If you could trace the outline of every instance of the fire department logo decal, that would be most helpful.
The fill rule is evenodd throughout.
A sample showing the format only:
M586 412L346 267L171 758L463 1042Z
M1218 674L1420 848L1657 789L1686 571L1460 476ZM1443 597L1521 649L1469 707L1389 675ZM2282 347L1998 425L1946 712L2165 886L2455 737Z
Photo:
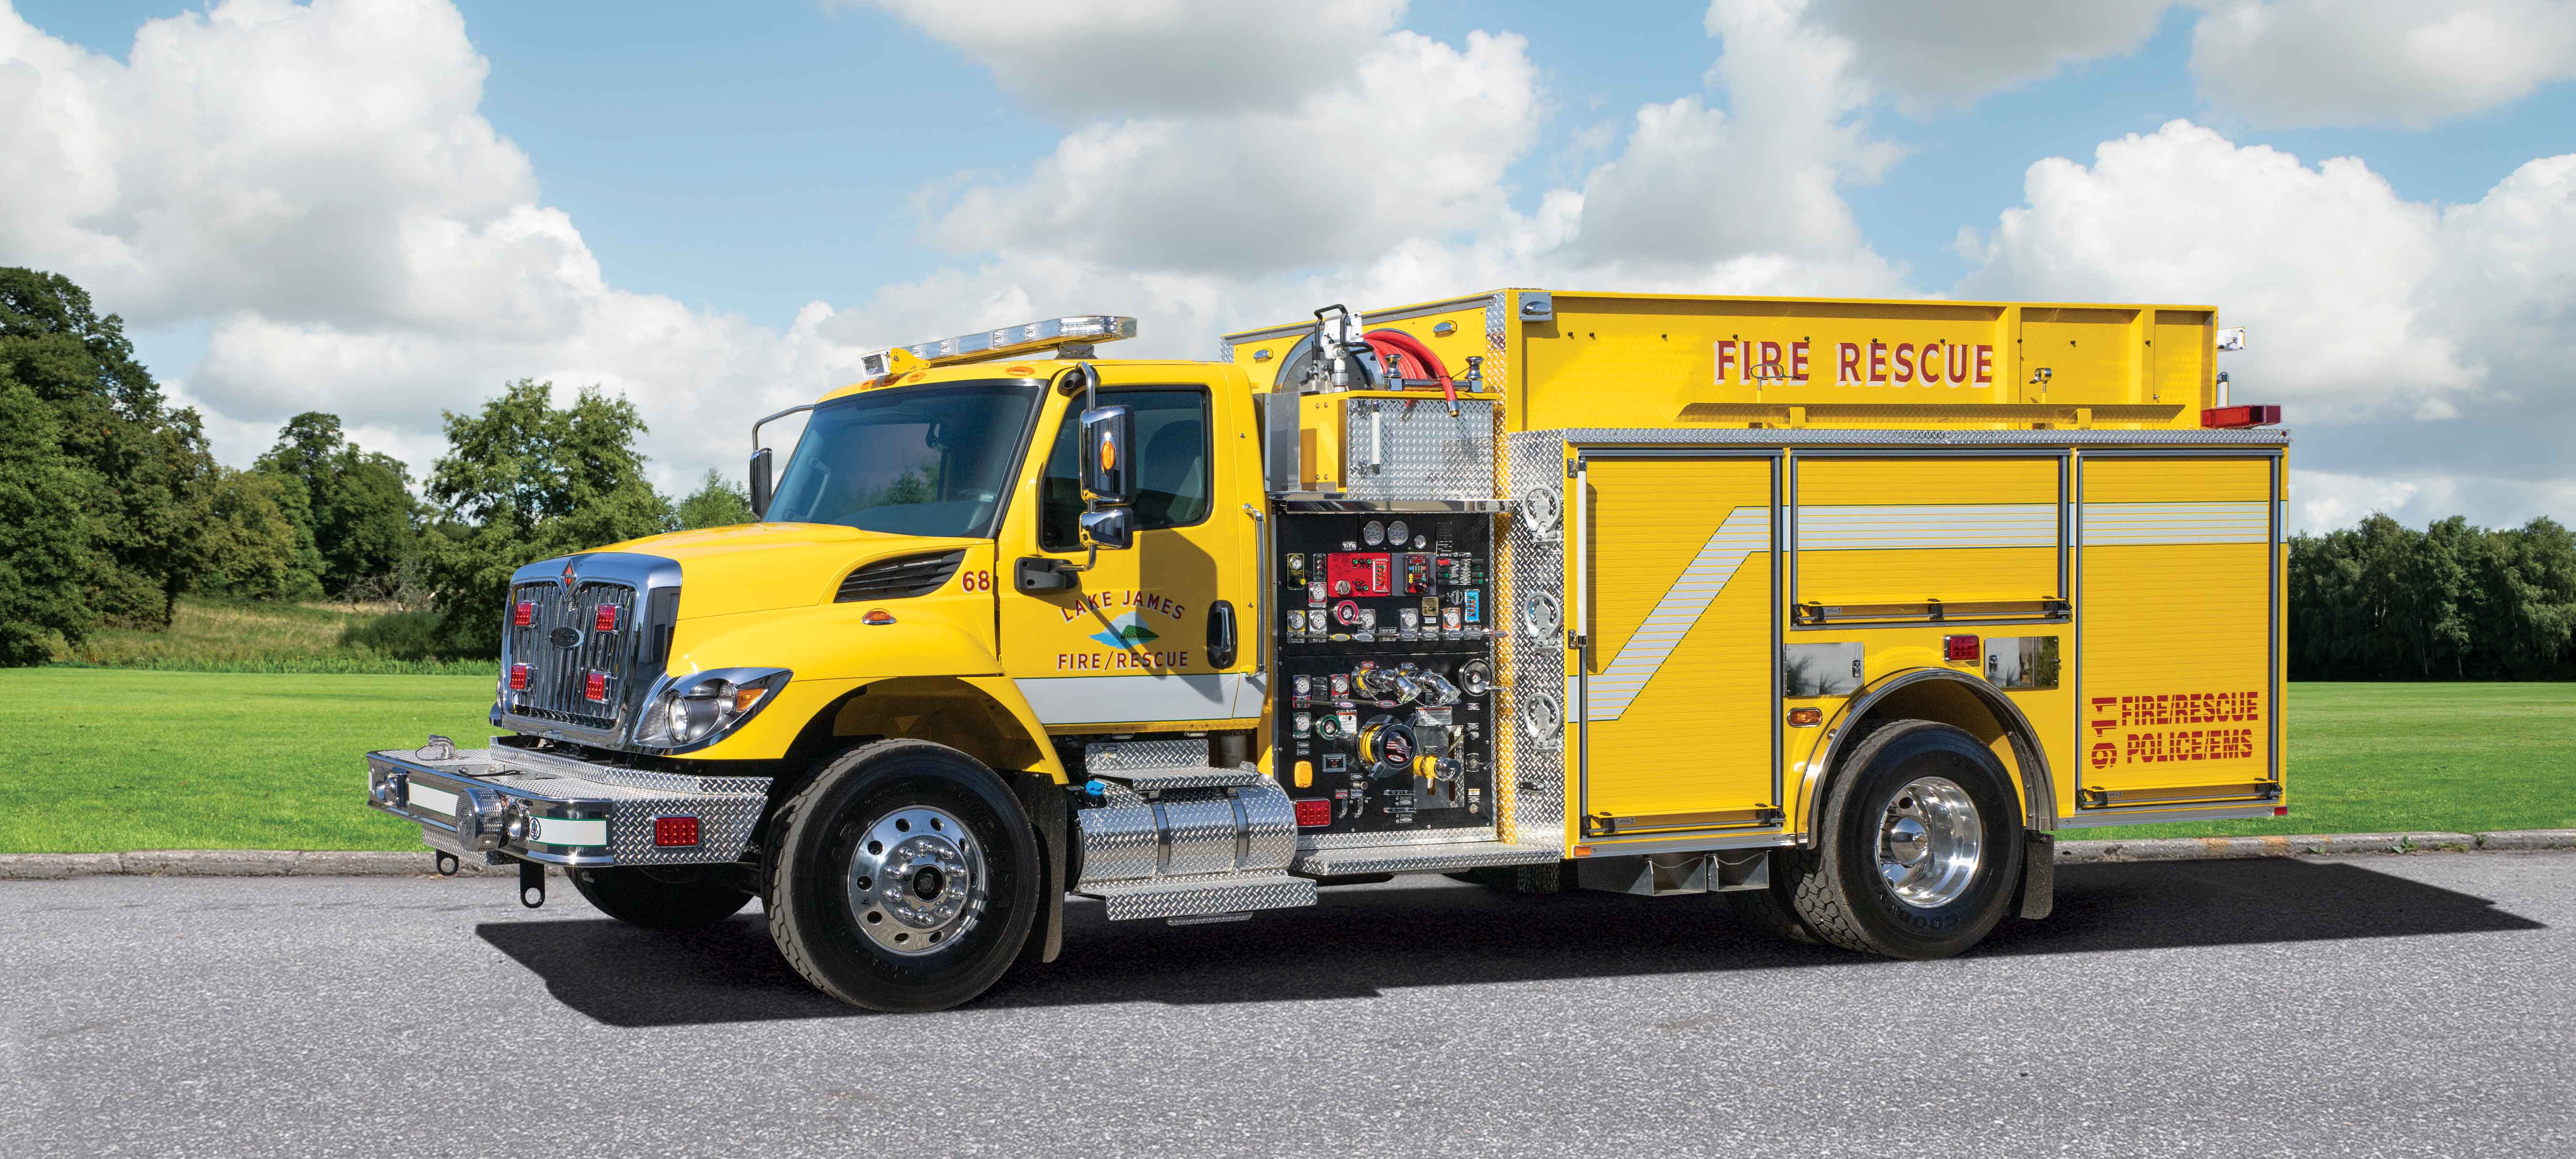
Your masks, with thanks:
M1131 610L1114 619L1107 630L1091 634L1089 638L1112 648L1132 648L1150 644L1161 637L1146 625L1140 612Z

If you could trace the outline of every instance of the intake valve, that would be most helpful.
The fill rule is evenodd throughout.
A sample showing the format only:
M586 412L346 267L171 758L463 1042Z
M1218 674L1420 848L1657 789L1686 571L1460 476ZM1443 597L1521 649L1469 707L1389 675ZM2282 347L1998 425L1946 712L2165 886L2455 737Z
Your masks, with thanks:
M1416 699L1424 706L1435 708L1448 707L1457 703L1460 698L1460 690L1447 679L1434 672L1424 670L1412 678L1419 690Z

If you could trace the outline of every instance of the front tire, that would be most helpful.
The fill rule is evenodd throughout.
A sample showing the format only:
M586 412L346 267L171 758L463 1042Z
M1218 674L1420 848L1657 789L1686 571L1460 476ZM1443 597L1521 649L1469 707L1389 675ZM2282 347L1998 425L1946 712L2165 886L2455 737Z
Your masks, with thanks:
M1907 720L1871 732L1845 761L1826 799L1818 828L1821 840L1812 857L1779 859L1794 862L1787 889L1801 923L1824 941L1853 950L1918 961L1955 955L1982 940L2005 915L2022 868L2023 843L2017 794L1999 759L1968 732L1935 721Z
M578 868L568 873L576 890L597 909L615 919L644 928L667 931L697 930L720 922L740 911L751 900L751 893L720 878L714 867L686 865L661 867Z
M999 775L960 751L924 740L885 740L861 746L836 757L774 816L768 915L773 939L792 966L818 989L855 1006L890 1012L939 1011L969 1001L989 988L1017 957L1034 921L1042 873L1036 838L1020 803Z

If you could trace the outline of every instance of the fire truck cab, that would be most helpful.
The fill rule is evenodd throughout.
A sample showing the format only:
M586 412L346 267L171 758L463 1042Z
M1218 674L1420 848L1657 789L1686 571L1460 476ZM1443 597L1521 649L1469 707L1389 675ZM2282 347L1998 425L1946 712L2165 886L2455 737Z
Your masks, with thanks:
M1518 289L1309 319L1225 335L1215 361L1102 360L1096 345L1135 334L1131 318L1078 315L872 354L867 379L753 426L753 524L653 537L529 565L515 575L488 744L370 752L368 803L417 823L440 864L518 865L523 902L541 903L551 866L610 917L665 930L715 924L758 898L782 954L821 990L871 1009L934 1010L973 999L1015 962L1057 956L1069 897L1116 920L1225 921L1314 902L1319 886L1441 872L1503 890L1723 895L1749 923L1776 934L1907 959L1959 953L2006 919L2047 915L2055 839L2069 828L2284 813L2280 726L2283 454L2276 408L2232 405L2215 356L2242 342L2208 307L1589 294ZM782 466L761 432L800 411L804 429Z

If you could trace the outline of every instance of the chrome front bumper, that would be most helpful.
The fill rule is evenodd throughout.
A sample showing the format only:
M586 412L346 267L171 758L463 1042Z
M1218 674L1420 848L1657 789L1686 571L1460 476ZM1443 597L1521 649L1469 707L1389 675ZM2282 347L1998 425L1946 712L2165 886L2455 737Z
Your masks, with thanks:
M460 750L436 738L419 750L385 750L368 753L368 806L420 824L424 841L432 848L490 865L515 860L565 866L615 866L736 862L746 850L768 799L768 777L706 777L618 767L529 750L500 747Z

